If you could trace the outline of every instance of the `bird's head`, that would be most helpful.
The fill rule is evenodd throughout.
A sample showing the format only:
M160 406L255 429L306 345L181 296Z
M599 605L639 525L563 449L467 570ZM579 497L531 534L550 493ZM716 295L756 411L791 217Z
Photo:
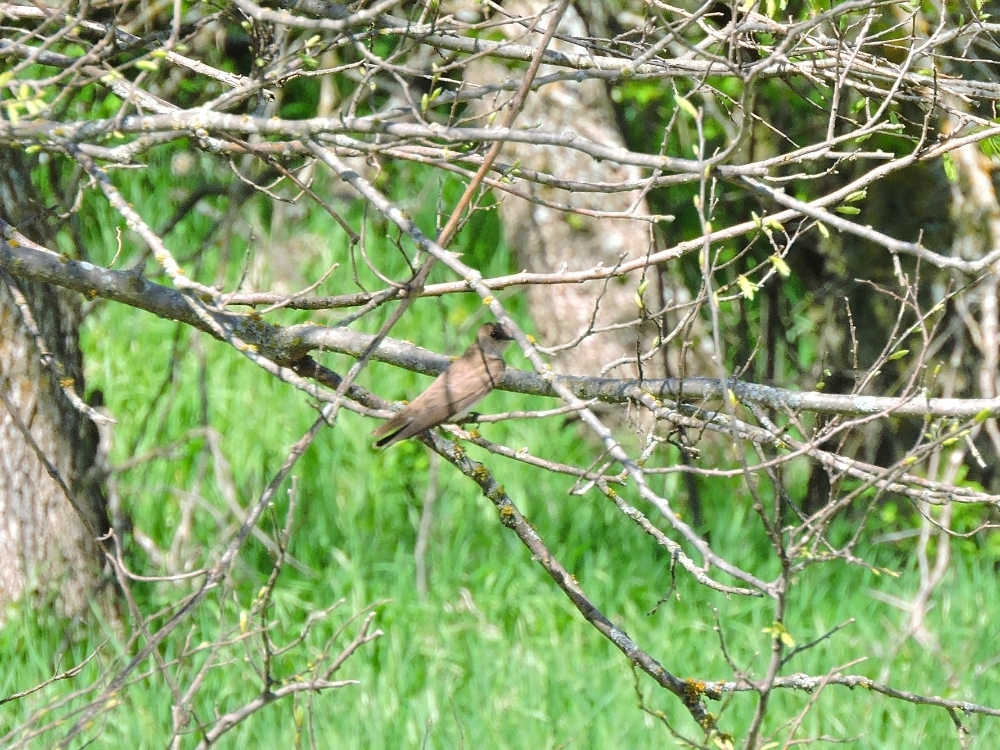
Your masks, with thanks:
M478 329L477 336L478 342L483 351L499 355L501 355L513 338L510 333L501 323L486 323Z

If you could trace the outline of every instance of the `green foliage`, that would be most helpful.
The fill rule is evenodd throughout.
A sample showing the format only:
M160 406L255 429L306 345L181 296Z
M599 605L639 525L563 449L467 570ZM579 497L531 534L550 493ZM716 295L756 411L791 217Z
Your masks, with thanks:
M337 428L325 431L296 470L300 506L291 555L314 572L285 569L269 616L286 636L297 632L308 612L346 597L340 616L380 600L378 624L387 634L349 662L342 676L359 679L362 684L315 699L312 726L321 745L368 748L474 743L490 747L524 745L645 746L664 741L661 728L646 724L637 710L626 660L579 617L470 483L443 466L430 553L431 588L424 603L414 595L413 544L428 471L425 449L410 442L382 454L368 448L369 420L344 413ZM717 609L729 653L738 665L761 674L773 624L758 601L724 596L697 586L681 571L671 592L671 560L597 494L574 499L564 494L569 481L493 458L490 463L541 534L602 609L676 674L711 678L729 675L713 629ZM877 677L884 668L895 687L934 694L952 674L968 692L947 697L987 700L1000 694L997 672L984 667L996 656L989 639L979 638L1000 603L991 570L978 556L959 557L927 626L943 640L939 653L894 640L904 615L873 597L873 591L913 590L916 572L904 569L901 581L841 565L812 567L800 575L786 631L801 646L853 616L858 622L790 663L789 670L819 673L864 654L870 661L851 670ZM211 411L245 503L253 500L293 439L314 417L299 395L286 386L267 387L268 379L215 344L209 346ZM863 736L851 745L858 748L911 748L914 736L931 745L949 743L954 729L944 712L894 702L863 691L828 688L804 723L801 735ZM0 632L0 647L9 657L0 680L0 694L9 694L83 659L102 636L64 641L62 628L32 612L20 612ZM204 447L196 442L190 455L141 467L123 476L123 492L138 525L164 543L169 542L180 499L169 487L196 491ZM141 744L168 732L170 694L160 678L133 684L100 732L101 745ZM235 570L232 595L209 598L186 630L194 644L233 629L268 574L271 559L253 540ZM725 494L705 496L708 526L718 547L744 551L733 561L763 576L774 575L752 515ZM223 737L222 747L284 744L294 732L294 704L283 701ZM252 675L233 680L235 664L224 664L210 672L195 707L206 715L235 708L261 688ZM120 347L88 351L114 380L91 377L119 398L161 370L155 335L143 336L130 356L148 356L148 372L125 378ZM494 438L573 453L576 433L553 424L486 426ZM98 678L97 661L71 681L6 707L6 726L27 715L36 701ZM197 422L191 389L179 389L175 406L159 418L165 433L178 433ZM648 704L666 711L690 736L698 736L672 699L642 681ZM724 727L746 726L755 701L745 694L729 702L720 717ZM977 733L973 747L988 748L999 738L993 724L966 717ZM779 693L775 717L802 711L810 696ZM139 600L149 612L177 594L149 586ZM198 658L172 671L180 683L192 677ZM519 398L497 393L489 410L515 406ZM198 528L196 537L205 548L217 542L213 528ZM336 617L309 641L315 649L339 622ZM122 420L120 436L126 446L138 420ZM290 660L275 666L280 676L296 667ZM180 643L171 641L162 653L169 661ZM118 414L127 414L127 403L112 401ZM184 383L195 374L182 370L177 379Z
M437 467L438 499L428 557L431 587L424 602L415 593L414 547L422 502L432 471L425 448L411 440L383 453L370 449L372 420L342 411L334 428L325 430L295 468L297 509L290 554L265 619L276 624L275 639L291 640L314 612L343 598L346 603L313 630L302 649L275 660L278 678L294 675L351 614L375 603L384 636L354 656L339 675L361 683L302 702L279 701L223 737L220 747L285 745L296 733L296 711L313 709L305 728L320 745L350 748L445 747L601 747L662 745L665 731L638 712L627 660L576 613L472 484L445 465ZM106 304L89 319L84 338L89 385L102 388L118 422L113 460L119 462L174 442L179 447L167 456L140 463L120 476L122 500L135 525L168 549L187 503L195 508L190 568L208 565L234 522L215 476L229 471L240 505L251 504L316 414L302 394L254 367L230 348L173 324ZM701 588L601 495L568 496L571 480L493 456L487 462L544 539L599 606L677 675L720 679L731 675L713 630L717 611L728 651L740 668L762 675L774 625L769 606ZM938 653L895 641L905 616L872 595L880 589L894 596L917 585L911 564L899 580L840 564L808 567L800 576L783 636L802 646L853 616L857 623L794 659L787 670L820 674L863 655L870 660L851 669L878 678L885 669L894 687L935 694L953 673L965 697L988 702L1000 692L989 639L973 637L1000 603L988 561L972 554L960 557L927 624L942 640ZM804 722L799 736L859 737L853 748L889 748L950 742L955 730L943 712L829 687ZM207 599L160 652L177 684L187 684L207 656L201 652L180 659L182 644L211 643L222 635L234 637L270 571L273 557L258 540L249 539L225 589ZM95 631L70 637L42 611L14 611L0 634L0 650L8 656L0 678L0 694L10 695L80 661L107 636ZM738 498L740 481L697 481L713 546L733 552L730 560L767 580L778 567L748 505ZM93 734L103 746L162 744L171 726L169 689L150 664ZM212 210L191 214L170 236L177 252L199 252L205 277L234 274L258 244L292 242L275 214L219 245L212 238ZM458 351L482 312L478 298L419 301L393 334L442 351ZM260 694L261 683L244 663L242 647L209 672L192 708L203 717L233 709ZM482 432L508 444L580 463L584 454L578 429L556 420L485 425ZM308 276L336 261L349 274L351 250L328 216L315 214L295 228L295 236L325 240L287 246ZM491 275L511 268L494 210L476 212L459 239L466 258ZM100 658L73 677L4 707L2 732L54 697L99 679ZM427 380L373 362L361 382L389 399L411 394ZM447 180L426 187L409 208L428 233L435 230L437 195L449 206L461 187ZM164 222L171 187L120 175L126 196L146 195L150 222ZM404 262L391 230L371 225L369 250L388 273L400 274ZM699 733L674 700L642 679L643 698L693 738ZM709 703L724 728L746 727L756 700L744 693L725 704ZM142 612L155 612L177 600L177 586L137 584L134 589ZM90 224L89 251L104 264L115 250L112 224ZM542 400L495 392L482 407L483 412L542 407ZM969 717L977 748L993 747L999 737L994 724ZM776 717L801 712L810 696L778 693ZM289 507L283 492L261 526L271 535ZM128 563L145 576L157 573L127 539ZM392 179L420 185L420 169L401 166ZM663 484L681 508L684 484L669 474ZM249 638L246 658L259 666L259 639ZM218 433L220 453L211 452L204 426ZM344 371L349 362L331 356L329 364ZM137 252L126 240L123 262ZM621 491L630 502L639 502L629 487Z
M315 116L320 96L320 83L317 78L294 78L285 85L283 103L279 113L280 117L291 119L302 119Z
M369 447L374 421L343 410L303 457L261 527L275 536L295 494L297 506L287 564L262 619L275 624L272 637L288 643L317 611L343 598L346 603L314 627L301 648L274 659L279 680L302 670L350 615L375 605L385 635L353 657L338 676L361 684L305 700L277 702L224 737L220 746L286 746L297 731L296 710L313 708L306 729L320 746L356 748L439 747L643 747L663 744L669 734L638 712L627 660L580 617L470 482L445 465L433 467L426 448L411 440L380 454ZM1000 556L1000 536L983 531L955 544L956 559L925 623L941 642L934 650L900 638L907 616L884 601L909 595L920 585L911 539L877 545L869 538L914 527L920 521L911 506L890 498L869 519L863 555L901 578L839 562L808 567L798 575L789 611L779 628L769 605L702 588L600 494L569 495L572 480L491 455L487 463L554 553L605 613L675 674L706 679L732 678L718 638L740 669L760 678L774 637L802 647L853 617L857 622L793 659L784 672L824 673L864 656L868 661L844 669L887 681L899 689L996 704L1000 691L990 620L1000 605L994 567ZM186 513L192 512L191 539L181 550L188 569L212 565L236 524L227 488L243 508L253 503L317 414L306 396L203 335L134 311L103 303L94 309L84 332L88 385L102 390L118 422L113 462L148 456L118 477L126 513L161 549L169 550ZM166 227L183 198L206 186L228 198L206 197L167 234L168 247L204 282L233 285L247 273L254 288L300 288L335 264L340 265L318 294L376 286L377 278L329 215L239 196L230 172L178 144L151 151L143 172L111 171L115 183L155 229ZM765 325L777 327L775 379L796 385L831 356L815 332L835 288L869 257L824 233L822 272L811 273L811 246L782 255L790 228L760 219L768 206L713 182L717 226L757 219L758 231L743 242L712 247L713 287L734 296L719 308L730 371L745 364ZM820 695L777 693L772 723L797 714L816 698L797 736L843 738L857 748L937 747L954 742L955 726L941 709L916 707L860 690L829 687ZM707 156L727 144L727 133L708 105L731 111L742 93L735 79L709 80L715 91L629 79L613 88L633 148L693 158L701 116ZM183 648L237 636L273 566L272 551L251 537L227 581L159 651L176 684L187 685L208 655ZM679 473L662 477L664 494L687 516L696 490L705 516L700 530L735 564L769 581L780 565L748 502L742 478L683 481ZM12 611L0 633L0 697L29 687L82 660L108 636L103 631L72 632L41 609ZM170 735L172 693L151 659L90 738L105 746L162 746ZM485 314L478 296L417 300L393 334L441 352L460 352ZM376 179L431 237L464 188L460 181L412 163L385 162ZM234 709L259 695L260 638L251 637L209 671L193 707L205 718ZM95 192L86 192L81 230L90 259L119 269L143 262L143 246ZM823 127L831 100L817 89L803 93L777 79L760 82L759 116L789 136ZM488 437L575 465L588 464L578 426L556 419L482 426ZM480 199L455 244L466 262L490 276L513 271L491 195ZM335 201L332 207L366 229L365 249L381 273L403 278L415 252L394 227L353 204ZM655 189L649 195L654 211L675 214L670 241L695 238L703 231L694 201L700 186L691 182ZM55 698L101 679L103 656L70 679L3 706L0 735ZM432 480L437 485L426 600L416 595L414 552L423 499ZM387 398L411 397L429 379L371 362L359 383ZM136 583L133 589L142 613L159 612L161 626L188 585ZM319 95L317 80L301 77L285 85L280 115L291 118L313 115ZM676 700L642 678L643 697L690 737L701 737ZM722 704L709 702L725 730L747 727L757 698L745 692ZM551 407L548 401L495 392L480 408L483 412ZM911 145L915 131L892 112L901 131L876 135L864 147L899 152ZM812 181L790 182L789 191L803 201L828 188L819 163L797 163ZM120 100L88 90L66 105L106 116L117 113ZM1000 738L995 722L962 717L975 732L970 747L994 748ZM785 487L795 501L804 496L810 473L804 461L786 468ZM279 311L273 321L336 323L345 313ZM704 281L696 252L673 267L696 293ZM127 537L126 561L139 575L161 574ZM957 506L954 526L969 533L980 527L982 510ZM359 115L378 108L389 94L374 86L359 100ZM775 151L774 132L761 125L748 148ZM854 506L829 537L842 544L853 534ZM379 56L390 55L399 38L366 38ZM851 195L840 208L867 218L865 196ZM861 118L872 103L856 95L842 105ZM352 361L326 353L323 363L344 373ZM786 0L767 0L763 12L780 18ZM621 495L658 520L630 486ZM506 306L526 324L524 302L509 297ZM653 458L668 467L679 462L675 448ZM776 285L775 309L764 315L763 302ZM385 320L382 312L362 324L370 329ZM436 88L429 89L424 108L433 109ZM757 492L775 494L764 478ZM449 278L439 267L430 281Z

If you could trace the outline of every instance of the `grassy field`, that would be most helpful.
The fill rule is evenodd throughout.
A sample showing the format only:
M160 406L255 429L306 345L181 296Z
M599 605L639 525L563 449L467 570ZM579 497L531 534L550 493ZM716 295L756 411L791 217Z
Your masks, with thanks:
M279 643L296 637L310 613L344 600L293 653L275 660L275 673L286 677L304 668L349 616L373 606L384 635L349 659L339 675L359 683L313 697L275 702L224 736L220 747L284 747L313 740L321 748L553 748L670 747L676 743L662 723L639 709L635 683L646 704L687 737L702 738L679 702L632 672L625 658L581 618L470 482L447 465L431 465L426 448L412 440L380 454L369 447L374 421L344 412L333 429L325 429L295 469L296 514L289 552L297 564L282 571L267 618ZM117 423L114 462L176 442L178 450L124 472L119 478L124 506L136 525L167 550L186 511L193 513L192 537L179 551L192 569L214 561L234 522L225 493L229 486L242 507L253 502L317 413L307 397L263 372L223 345L147 315L106 304L94 311L84 331L88 384L102 389ZM715 629L717 615L729 654L740 668L758 677L766 667L773 613L768 603L709 592L679 572L673 593L670 558L598 494L568 496L571 481L497 457L484 457L507 491L596 603L672 673L707 680L733 678ZM919 582L908 547L864 547L867 557L902 574L897 579L838 562L809 569L797 580L786 625L797 643L806 643L853 617L856 622L794 660L784 671L822 675L838 667L918 693L998 705L1000 700L996 614L1000 607L994 562L956 544L956 555L926 624L940 644L930 649L902 636L907 614L877 597L878 592L905 600ZM915 706L861 690L832 687L818 695L776 694L764 734L777 731L814 701L795 737L836 739L861 749L959 747L955 725L942 709ZM13 612L0 634L0 696L23 690L82 660L108 636L98 628L83 633L34 610ZM182 654L187 647L239 634L240 621L270 572L272 556L259 541L249 540L226 586L211 595L160 651L172 681L184 691L207 653ZM151 661L76 746L163 748L170 735L171 687ZM735 482L700 482L712 545L734 562L767 579L777 571L772 553ZM193 701L201 721L236 708L261 693L259 639L224 648ZM460 351L480 318L477 300L424 302L393 334L441 351ZM571 463L590 453L583 434L560 419L483 426L490 438ZM0 735L62 696L66 706L46 709L55 720L84 699L69 695L98 679L109 662L103 654L75 676L0 708ZM428 555L429 589L425 600L417 595L414 549L423 501L430 481L438 488ZM480 266L498 273L510 265L489 214L465 245ZM374 362L360 381L389 399L411 394L427 380ZM756 698L744 693L709 707L739 742L753 712ZM136 583L133 590L145 614L168 608L189 590L187 585ZM1000 720L968 717L971 749L1000 747ZM555 404L496 392L480 408L485 412ZM303 264L349 263L345 249L319 242ZM310 224L300 246L270 247L271 254L300 252L326 230ZM139 574L158 573L134 546L126 559ZM28 745L46 747L63 734L58 727ZM221 454L213 454L201 428L217 432ZM683 508L681 485L674 475L665 486ZM328 354L324 361L342 373L350 363ZM282 493L274 517L282 521L289 501Z

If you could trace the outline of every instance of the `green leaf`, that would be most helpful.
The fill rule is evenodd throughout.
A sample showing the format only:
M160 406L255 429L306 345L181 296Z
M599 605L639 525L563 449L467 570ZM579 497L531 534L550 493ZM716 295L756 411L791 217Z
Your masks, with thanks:
M675 100L678 106L694 119L698 119L698 112L691 102L679 94L675 93Z
M995 138L987 138L979 142L979 149L988 157L993 158L1000 155L1000 138L993 137Z
M741 273L737 278L737 283L742 293L747 299L751 301L755 298L756 286L751 282Z
M775 621L771 627L763 628L761 632L769 635L773 638L777 638L786 646L790 648L794 648L795 642L793 638L781 622Z
M942 157L942 162L945 174L948 180L953 183L957 183L958 179L957 169L950 153L945 153Z
M770 261L780 275L785 278L789 277L791 273L791 269L783 258L775 254L769 257Z
M836 209L837 212L846 215L855 215L860 214L860 209L856 207L852 206L838 206Z

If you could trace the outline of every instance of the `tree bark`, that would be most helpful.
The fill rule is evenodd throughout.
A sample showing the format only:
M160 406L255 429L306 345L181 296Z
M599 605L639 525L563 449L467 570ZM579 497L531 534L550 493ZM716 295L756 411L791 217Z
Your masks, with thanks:
M607 283L602 281L527 288L532 317L539 325L540 338L546 346L565 345L580 338L579 344L560 351L551 364L556 372L584 375L606 374L613 377L655 377L702 372L704 365L686 359L704 353L680 347L666 347L638 365L638 352L648 352L659 337L664 337L684 316L673 311L638 323L641 313L636 296L643 274L638 271ZM534 198L600 213L630 214L629 218L570 214L513 196L504 196L501 209L508 244L516 253L521 267L536 273L557 273L560 269L579 270L602 264L608 268L644 255L654 247L652 226L643 218L650 214L643 192L576 192L514 179L514 185ZM547 85L529 95L516 125L523 128L536 126L543 132L575 132L608 146L624 146L604 82L593 80L575 83ZM637 167L598 161L571 149L512 143L503 147L502 161L519 164L572 181L604 183L642 179L643 171ZM692 297L679 279L652 266L645 274L650 282L644 297L645 310L656 312L662 307L682 308ZM509 74L499 63L480 59L469 65L467 78L481 84L502 81ZM536 18L550 5L542 0L518 0L504 4L505 11L513 16ZM587 37L584 21L572 5L560 21L558 33ZM698 320L690 320L684 339L708 342ZM524 40L526 26L510 24L498 27L510 40ZM507 110L501 101L482 102L484 118L498 105ZM549 49L566 51L571 47L554 38ZM549 23L552 15L542 15L539 31ZM539 76L553 72L546 66L540 67Z
M104 556L98 538L108 530L106 505L100 483L86 476L94 465L98 443L95 424L71 403L67 390L83 393L82 361L78 337L80 314L78 295L4 274L0 278L0 527L0 609L20 599L36 606L54 605L59 615L72 616L82 613L99 589ZM19 153L0 149L0 195L3 219L37 242L52 247L53 234L47 222L49 213L30 184L30 165ZM103 594L102 602L110 602L109 594Z

